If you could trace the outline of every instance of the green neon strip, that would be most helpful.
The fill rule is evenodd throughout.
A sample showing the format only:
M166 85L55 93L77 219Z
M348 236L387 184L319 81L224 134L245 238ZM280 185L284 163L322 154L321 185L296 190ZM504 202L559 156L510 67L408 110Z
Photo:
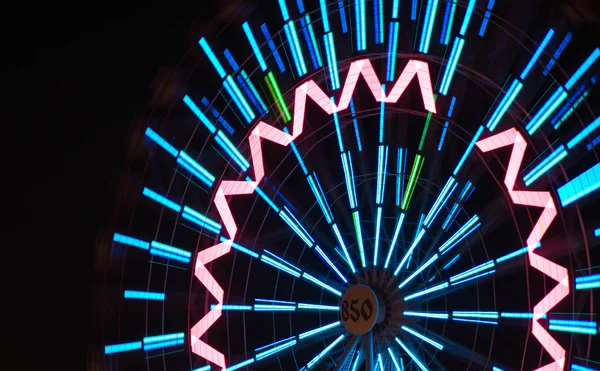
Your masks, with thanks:
M278 109L283 117L285 124L291 120L291 116L289 111L286 105L277 83L271 70L267 75L265 79L267 83L270 92L277 105Z
M366 267L366 263L363 244L362 234L359 216L358 211L356 211L352 213L354 224L360 255L362 267L364 268Z
M425 140L430 123L431 118L432 116L432 112L429 112L427 116L426 121L422 135L418 149L420 151L421 151ZM434 94L434 103L437 99L437 94Z
M413 193L416 186L416 181L419 177L422 168L423 162L423 157L419 154L417 154L414 161L413 166L410 177L404 197L402 204L402 209L407 210L408 205L410 202Z

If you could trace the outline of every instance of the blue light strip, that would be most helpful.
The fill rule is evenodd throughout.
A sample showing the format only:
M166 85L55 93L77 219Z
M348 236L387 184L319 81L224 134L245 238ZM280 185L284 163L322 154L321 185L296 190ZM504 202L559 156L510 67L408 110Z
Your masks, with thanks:
M580 365L575 364L571 364L571 371L600 371L600 370L582 366Z
M234 365L231 365L226 368L226 371L234 371L247 366L255 362L254 358L251 358L247 360ZM280 0L283 1L285 0Z
M342 323L339 321L332 323L312 330L302 333L298 336L299 340L303 340L307 338L311 337L328 330L336 327L340 325Z
M215 177L203 167L200 165L187 154L182 150L177 158L177 163L188 171L197 178L208 187L212 187L215 180Z
M198 107L188 95L184 95L183 101L197 117L205 126L210 132L214 134L216 132L216 128Z
M597 335L597 323L593 321L566 320L551 319L549 321L549 330L565 332L579 333L593 335Z
M142 291L129 290L125 290L124 293L124 298L127 299L153 300L164 301L165 299L165 294L163 293L152 292Z
M528 319L539 318L546 318L547 316L545 313L541 315L533 313L522 313L506 312L502 312L500 315L501 317L506 318Z
M439 0L428 0L423 26L419 48L419 52L426 54L428 53L432 33Z
M547 76L549 72L555 64L556 62L571 39L573 35L569 32L570 33L567 33L559 46L556 50L543 72L543 76Z
M266 113L268 110L263 100L252 82L249 77L243 69L237 77L237 78L245 92L259 112L262 114Z
M600 163L598 163L568 183L558 189L558 193L562 206L566 206L576 201L600 188Z
M327 4L326 0L319 0L320 5L321 17L323 24L325 34L326 33L330 31L329 19L328 18Z
M356 24L355 26L357 34L356 37L356 41L357 45L356 48L358 51L362 51L366 50L366 21L365 17L366 13L365 6L365 0L355 0L354 9L355 7L355 20Z
M284 209L279 212L280 217L288 224L301 239L310 247L313 247L314 241L299 222L295 218L291 212L284 206Z
M432 287L426 288L423 290L414 293L405 297L404 296L404 301L408 301L414 298L431 293L432 292L438 291L446 288L450 286L448 282L444 282L442 283Z
M384 12L383 5L383 0L373 0L374 10L375 42L375 44L380 44L384 42L384 23L383 10Z
M357 271L356 270L349 255L347 248L344 242L337 226L338 225L334 223L331 227L333 231L337 241L341 248L344 253L344 257L346 261L349 265L353 274Z
M322 311L320 310L329 311L339 311L341 307L337 306L332 306L316 304L298 303L298 309L301 310L301 309L308 310L317 310Z
M523 84L516 79L512 83L509 89L502 99L486 125L489 130L493 131L504 116L506 112L510 106L512 104L523 87Z
M256 361L258 361L272 355L282 351L293 346L297 344L296 340L291 340L293 341L290 341L275 347L274 348L260 353L255 356Z
M488 324L496 325L499 323L495 321L477 320L469 319L453 318L454 321L467 322L475 323Z
M316 179L318 183L316 176L316 173L308 175L307 179L309 183L311 189L316 198L319 205L323 213L326 218L328 224L332 223L333 219L330 208L325 197L325 195L322 191L321 187L317 187L315 181ZM314 181L313 179L314 176Z
M344 173L346 185L347 192L351 209L355 209L357 206L357 200L355 182L354 183L353 167L351 159L350 152L349 151L341 154Z
M450 56L446 65L439 92L443 95L447 95L449 88L451 82L453 77L464 46L465 40L456 36Z
M399 22L390 22L389 34L388 41L388 49L386 73L386 80L390 82L395 80L395 70L397 55L397 50L399 27Z
M387 169L388 154L389 146L379 145L378 152L378 163L377 176L376 199L376 204L380 205L383 204L383 199L385 191L385 184Z
M170 154L176 158L179 152L171 145L153 130L152 129L148 127L145 132L146 137L147 136L164 149Z
M525 68L522 72L520 76L521 80L524 80L529 72L530 72L534 65L541 55L543 51L548 44L552 38L554 34L554 30L550 28L545 37L536 50L531 59Z
M600 127L600 117L595 119L592 123L582 130L582 131L569 141L567 145L568 149L572 149L573 147L579 143L594 130Z
M479 32L479 36L483 37L488 24L495 1L493 0L489 0L487 7Z
M442 270L446 270L447 269L451 266L459 259L461 255L459 254L456 255L456 256L443 267Z
M484 127L480 126L478 130L474 136L473 137L463 156L456 167L453 173L454 176L456 176L466 160L466 159L472 150L475 144L478 140L483 131Z
M286 71L285 66L275 45L271 36L269 32L266 24L262 24L261 27L263 34L267 40L268 45L275 59L279 69L282 73Z
M411 17L410 19L414 21L415 20L417 19L417 4L418 0L412 0L411 11Z
M338 0L338 6L340 15L342 30L343 33L347 33L348 32L347 21L346 23L345 5L343 0Z
M404 265L409 258L416 247L421 240L424 235L426 230L423 228L421 228L420 231L413 241L413 242L405 254L403 258L396 269L394 273L395 276L397 276L400 270Z
M409 356L422 371L429 371L429 369L414 355L399 338L395 337L396 342L398 343Z
M465 278L476 274L483 271L493 268L495 265L494 261L492 260L472 268L462 273L450 277L450 282L461 280Z
M330 75L331 87L332 90L336 90L340 88L339 76L337 63L337 59L334 42L333 35L331 31L323 36L323 40L325 45L326 58L327 58L329 74Z
M203 37L199 40L199 44L217 71L217 72L222 79L225 78L226 74L224 69L222 65L218 59L216 57L214 53L206 41L204 37Z
M566 157L568 153L562 143L560 146L541 162L528 173L523 178L526 186L529 186L536 180L547 172L559 162Z
M283 20L284 22L289 20L290 16L289 17L289 12L287 6L285 2L285 0L278 0L279 6L282 14Z
M131 237L123 235L118 233L114 233L113 237L113 241L119 243L139 248L146 250L148 250L150 246L150 243Z
M425 312L406 311L402 313L405 316L413 316L429 318L440 319L448 319L449 317L450 316L446 313Z
M477 228L480 226L479 219L478 215L475 215L466 223L439 248L440 253L443 255L446 253L459 242L466 237Z
M247 248L240 245L238 243L232 242L232 247L237 250L251 256L251 257L255 258L259 258L259 255L256 253ZM223 242L228 241L230 240L222 236L220 238L220 242Z
M413 279L434 262L439 258L439 254L434 254L431 258L415 271L397 287L401 289L405 286Z
M376 213L375 234L374 254L373 261L373 266L377 266L380 237L381 226L382 212L383 211L381 206L380 206L376 208Z
M492 270L487 272L479 274L470 278L464 279L453 283L450 285L454 286L470 281L475 280L484 276L491 275L489 274L493 274L497 271L493 270Z
M144 187L143 191L143 195L177 212L181 212L181 206L163 196L162 196L150 189L146 187Z
M449 19L447 28L445 34L440 35L440 39L443 35L444 38L443 43L444 45L448 45L450 41L451 32L452 30L455 13L457 4L457 0L449 0L452 4L451 6Z
M111 345L106 345L104 354L112 354L119 353L136 350L142 349L142 342L138 341L139 342L134 342L126 343Z
M328 346L322 351L306 365L307 369L311 369L313 367L326 355L339 343L344 339L345 335L343 334L342 334Z
M440 350L443 350L444 346L440 343L433 340L419 333L412 329L407 326L403 325L401 328L406 331L420 339L433 346Z
M392 18L394 19L398 18L399 14L399 10L400 4L399 5L400 0L393 0L392 7Z
M545 102L541 109L537 112L526 126L526 129L530 135L533 135L537 130L543 123L558 107L568 96L568 94L562 87L558 87L551 97Z
M591 66L600 56L600 48L596 48L586 60L570 78L565 85L565 87L568 91Z
M470 311L453 311L452 315L454 316L452 317L475 318L480 318L497 319L500 317L499 316L498 312L492 312Z
M584 82L577 90L567 101L552 119L549 123L554 126L555 131L560 127L562 123L566 121L579 105L580 105L590 92L591 88L586 90L586 85Z
M317 246L316 244L315 249L317 252L322 258L330 267L340 278L344 283L345 283L349 282L347 280L334 264L321 249L318 245Z
M274 267L295 277L298 278L301 276L301 271L292 269L264 255L261 255L260 260L267 264L268 264Z
M254 307L254 311L295 311L296 307L295 306L283 305L275 305L259 304L255 304Z
M357 119L356 118L356 114L353 99L350 99L350 109L352 116L353 124L356 137L357 141L357 144L359 152L362 152L362 146L360 136Z
M496 259L497 264L523 254L527 253L530 249L529 247L523 247L523 248ZM538 242L538 243L531 248L531 250L541 247L541 243Z
M187 206L184 206L182 217L195 222L200 226L204 228L210 230L215 232L213 233L219 233L222 226L218 223L192 209Z
M599 142L600 144L600 135L593 139L591 143L587 144L586 149L589 151L591 151Z
M576 290L592 289L599 288L600 288L600 274L596 274L592 275L575 277L575 284ZM599 234L600 234L600 229L599 229L595 231Z
M307 45L313 61L313 67L316 69L323 66L321 54L317 43L316 38L310 17L307 13L302 20L301 18L301 24Z
M343 296L341 292L326 284L317 279L309 274L305 272L302 274L302 278L317 285L326 290L340 297Z
M250 165L249 163L243 156L239 151L231 142L227 136L221 131L219 130L215 137L215 141L229 156L240 168L243 172L247 171Z
M444 206L451 195L453 191L457 186L455 177L450 177L431 208L424 220L424 225L428 229L435 219L435 217Z
M465 16L463 20L459 34L464 37L466 33L470 20L472 16L476 1L477 0L469 0L469 3L467 7Z
M403 173L404 175L406 169L406 165L407 149L402 148L398 148L397 162L397 166L396 173L397 171L396 196L396 207L400 207L403 197L404 189L404 178Z
M244 117L246 122L250 123L255 117L254 113L250 107L247 101L242 94L231 76L227 76L224 81L223 85L225 89Z
M191 252L181 249L168 245L155 241L151 241L151 255L154 249L155 253L157 250L165 252L169 254L177 255L184 259L187 264L190 260L191 256Z
M444 127L442 132L440 140L438 146L438 151L441 151L446 134L448 129L449 123L448 121L445 121Z
M445 36L446 35L448 31L450 14L454 1L450 0L448 0L447 2L446 0L446 5L444 15L440 37L439 43L444 45L448 45L447 44Z
M210 110L213 115L223 126L227 131L230 135L232 135L236 132L234 130L228 122L214 107L210 107L210 103L206 97L203 97L202 100L201 100L205 107Z
M400 230L402 226L405 217L405 213L400 213L399 217L398 218L394 232L394 234L390 245L387 257L385 263L384 268L387 269L392 255L392 253L396 245Z
M292 55L298 76L302 76L306 74L307 70L304 58L297 36L295 25L293 21L289 21L284 25L284 29Z
M292 337L291 337L281 340L275 342L261 347L255 349L255 353L256 352L272 347L273 347L277 345L291 340L295 338L293 335Z
M267 70L267 66L264 59L259 47L253 34L248 23L249 22L244 22L242 26L247 38L254 53L263 72Z
M227 60L230 64L235 73L236 72L239 70L239 66L237 62L235 60L229 49L225 49L224 52L223 52Z

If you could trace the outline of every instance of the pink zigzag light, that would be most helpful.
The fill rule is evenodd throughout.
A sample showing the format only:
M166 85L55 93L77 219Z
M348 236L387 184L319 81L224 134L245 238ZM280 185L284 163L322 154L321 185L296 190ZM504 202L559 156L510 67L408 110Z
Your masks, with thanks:
M351 65L337 107L332 101L313 80L306 81L295 90L293 126L291 135L261 121L256 124L248 138L255 180L251 182L247 181L222 181L217 188L214 203L229 236L228 240L199 252L196 258L195 275L198 279L216 299L218 304L190 329L190 341L192 352L224 369L226 364L224 355L200 339L222 314L221 306L223 302L224 292L219 284L206 268L207 264L229 252L237 231L237 226L225 196L251 195L264 176L263 154L260 137L286 147L302 133L304 121L307 96L329 115L346 110L356 87L359 76L362 75L377 102L396 103L403 94L411 80L416 76L419 84L425 108L434 114L436 110L428 64L422 61L410 60L387 97L369 59L355 60Z
M505 178L504 183L513 202L517 204L545 208L533 228L527 240L527 246L535 246L541 239L557 214L555 204L549 192L531 191L518 191L514 189L515 184L527 145L523 137L514 127L503 132L475 143L482 152L488 152L502 147L514 145ZM540 318L554 307L569 294L569 277L567 269L547 259L536 254L533 249L529 249L528 254L530 265L559 283L534 307L534 318L532 322L532 333L555 361L536 370L538 371L564 371L566 350L538 323Z

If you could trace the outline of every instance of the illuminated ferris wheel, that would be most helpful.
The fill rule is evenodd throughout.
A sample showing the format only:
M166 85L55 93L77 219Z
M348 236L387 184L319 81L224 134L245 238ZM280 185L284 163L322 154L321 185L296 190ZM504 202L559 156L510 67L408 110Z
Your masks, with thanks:
M527 35L511 22L511 15L528 9L513 9L493 0L344 0L337 1L273 0L261 2L251 17L216 33L206 33L179 64L186 68L185 90L172 104L154 110L139 133L138 150L144 154L133 163L111 233L111 272L106 283L113 286L104 333L105 368L184 370L460 370L599 370L600 358L593 348L599 329L592 295L600 285L600 226L599 93L593 89L600 75L599 40L559 17L550 17L543 33ZM263 19L276 8L277 19Z

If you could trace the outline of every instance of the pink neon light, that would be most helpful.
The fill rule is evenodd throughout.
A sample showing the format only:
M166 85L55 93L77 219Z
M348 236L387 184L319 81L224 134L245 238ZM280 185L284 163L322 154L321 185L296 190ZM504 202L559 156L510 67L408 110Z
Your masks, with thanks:
M261 138L286 147L302 133L306 109L307 96L329 115L347 109L359 77L362 73L377 102L396 103L416 74L425 108L435 114L436 109L428 66L425 62L410 60L387 98L369 59L354 61L350 66L338 105L336 106L323 90L311 79L297 88L295 92L293 125L291 135L261 121L256 124L248 137L255 180L251 182L243 181L222 181L217 188L214 202L229 237L227 241L220 243L198 253L196 261L195 275L198 279L216 299L218 304L197 323L190 330L192 352L224 369L226 369L225 356L200 339L223 313L219 304L223 303L224 292L222 288L206 268L205 265L226 254L231 250L231 245L237 233L237 226L225 196L247 195L254 192L257 185L265 175Z
M513 149L507 170L504 182L513 202L517 204L545 208L534 226L527 240L527 246L534 246L539 242L553 221L557 213L555 204L549 192L518 191L514 189L516 178L518 176L527 144L523 137L516 129L513 128L475 143L482 152L488 152L506 146L513 145ZM536 254L533 249L529 249L528 254L531 265L536 269L558 282L558 283L534 308L535 317L532 321L532 333L552 357L554 362L537 369L537 371L560 371L564 370L566 350L538 323L540 317L547 313L569 294L569 278L567 269L547 259Z

